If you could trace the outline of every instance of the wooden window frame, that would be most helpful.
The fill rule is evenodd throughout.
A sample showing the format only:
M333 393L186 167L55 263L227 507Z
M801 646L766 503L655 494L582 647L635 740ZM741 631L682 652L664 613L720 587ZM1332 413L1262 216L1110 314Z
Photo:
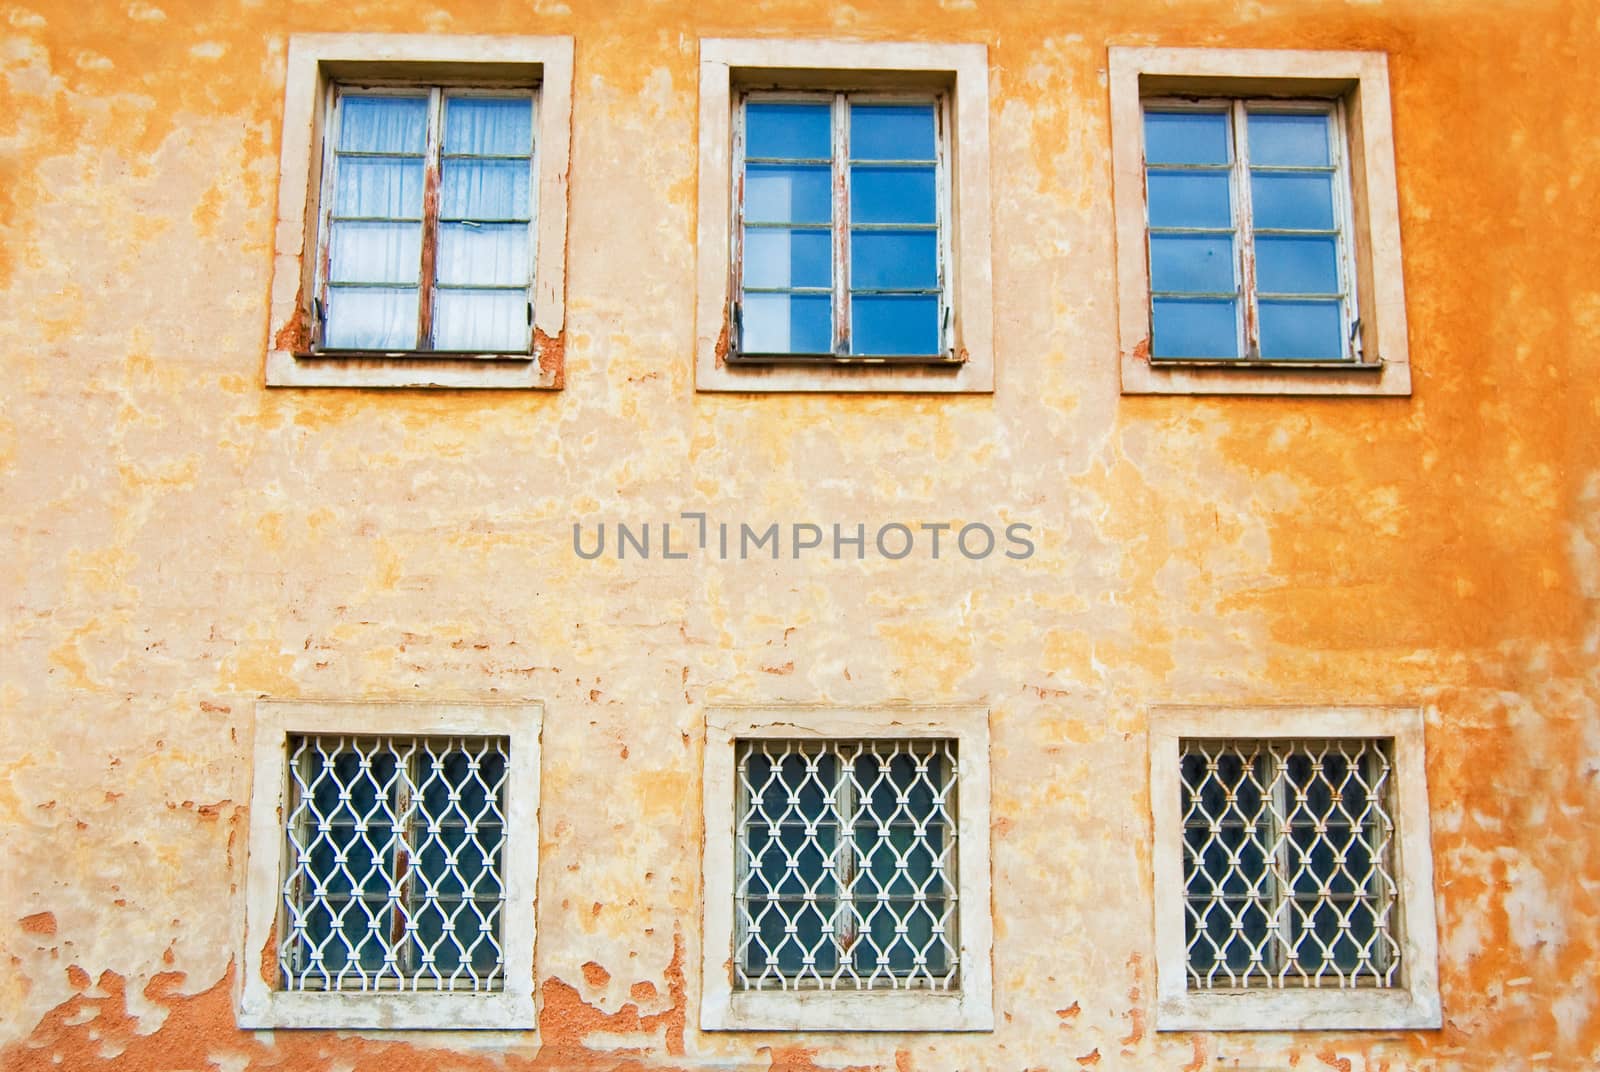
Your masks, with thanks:
M986 45L787 39L701 39L696 297L695 385L701 392L936 393L988 393L994 391L995 364L989 175L989 71ZM737 230L733 209L734 141L741 92L757 90L943 95L947 101L947 248L945 288L949 297L948 358L936 361L859 357L761 361L738 357L733 323Z
M1412 388L1407 329L1387 56L1382 52L1112 47L1108 55L1112 139L1120 368L1123 394L1366 396L1409 396ZM1355 324L1355 359L1335 361L1151 358L1151 288L1143 145L1145 105L1176 98L1282 109L1336 106L1345 177L1338 185L1348 193L1342 216L1346 289Z
M505 388L559 389L564 383L567 178L570 149L573 40L565 36L358 34L291 34L289 47L269 332L265 362L265 384L278 387ZM531 273L532 339L526 351L494 354L427 350L385 351L318 349L316 303L324 277L324 214L332 146L332 110L340 86L454 91L529 91L534 100Z
M944 365L962 360L954 348L948 266L951 262L949 174L951 113L948 93L933 91L886 92L843 89L812 90L748 89L740 90L735 104L730 212L732 217L730 258L734 277L730 290L733 330L726 361L741 364L905 364ZM745 233L744 202L746 107L751 101L781 103L830 103L831 139L832 268L830 309L832 349L829 353L747 353L742 350L740 304L745 291L743 244ZM935 123L935 210L939 351L928 355L863 355L851 353L851 239L850 192L849 116L855 104L932 104Z

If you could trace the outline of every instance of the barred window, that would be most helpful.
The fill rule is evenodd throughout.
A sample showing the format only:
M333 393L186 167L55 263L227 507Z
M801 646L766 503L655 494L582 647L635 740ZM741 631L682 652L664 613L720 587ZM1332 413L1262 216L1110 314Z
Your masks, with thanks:
M394 990L496 991L504 985L502 922L505 901L504 860L509 743L505 737L325 736L289 736L288 791L283 824L285 843L278 970L282 990Z
M1394 861L1395 831L1390 743L1382 739L1265 740L1185 739L1181 745L1183 855L1188 988L1394 987L1398 985L1402 950L1396 938L1397 886Z
M957 920L957 742L953 740L839 740L826 742L764 739L737 743L736 961L735 988L742 990L953 990L959 986Z

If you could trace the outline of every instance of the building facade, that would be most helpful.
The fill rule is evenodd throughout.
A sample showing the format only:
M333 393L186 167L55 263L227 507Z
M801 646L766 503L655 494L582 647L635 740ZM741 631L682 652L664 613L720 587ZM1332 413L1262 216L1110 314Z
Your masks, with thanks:
M842 1069L1425 1070L1584 1069L1600 1064L1595 833L1600 752L1600 376L1599 10L1586 2L940 3L465 4L140 2L0 7L0 252L5 629L0 670L0 839L5 846L0 1065L8 1069Z

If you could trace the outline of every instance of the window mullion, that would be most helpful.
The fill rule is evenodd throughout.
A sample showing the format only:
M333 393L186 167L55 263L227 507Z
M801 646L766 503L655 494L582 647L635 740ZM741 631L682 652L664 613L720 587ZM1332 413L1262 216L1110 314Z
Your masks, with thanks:
M419 273L417 349L431 351L433 336L433 306L437 252L440 187L443 93L438 86L430 89L427 141L424 176L423 227Z
M855 849L854 822L859 800L854 779L854 758L841 749L836 752L838 768L838 782L833 802L839 818L834 877L838 892L838 901L835 913L835 939L839 952L839 968L843 969L847 963L853 971L855 953L859 932L854 905L854 891L857 869Z
M833 215L833 349L836 356L848 356L851 352L849 276L849 173L848 98L843 92L834 95L832 114L832 146L833 166L831 170Z
M1247 113L1244 100L1235 100L1231 108L1235 185L1238 210L1236 233L1239 244L1239 257L1242 310L1242 353L1245 359L1260 359L1259 305L1257 301L1256 258L1248 144Z
M415 887L412 872L417 864L411 850L419 842L412 827L417 817L412 813L412 787L420 783L416 766L418 761L416 745L413 741L408 752L399 753L394 801L394 820L392 831L395 846L392 864L394 884L397 894L394 905L390 933L391 951L403 978L411 978L415 984L417 964L408 962L407 958L414 954L414 944L406 941L407 927L415 918L413 895Z

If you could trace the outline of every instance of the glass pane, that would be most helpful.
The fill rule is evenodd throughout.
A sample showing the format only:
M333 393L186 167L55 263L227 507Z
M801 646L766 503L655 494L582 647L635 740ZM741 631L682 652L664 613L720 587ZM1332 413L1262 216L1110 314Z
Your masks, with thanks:
M1275 229L1330 230L1334 228L1332 185L1333 175L1326 173L1256 173L1251 176L1252 211L1256 227Z
M1338 360L1348 356L1344 345L1340 302L1301 302L1264 300L1259 303L1261 356L1270 359L1305 359Z
M327 318L324 332L323 347L337 349L411 350L415 348L417 339L417 292L415 288L348 288L330 285L327 291Z
M1152 355L1159 358L1234 358L1239 357L1236 300L1157 299L1153 303L1153 332Z
M421 225L413 222L394 223L357 221L336 221L332 224L329 246L329 279L336 283L416 283L419 276Z
M1230 293L1236 291L1233 241L1230 236L1151 234L1150 239L1152 290L1159 291Z
M879 296L854 296L851 305L852 314L851 353L865 356L902 355L936 355L940 352L939 337L939 299L935 296Z
M1230 162L1228 120L1226 113L1190 112L1168 112L1147 110L1144 117L1145 159L1148 164L1225 164Z
M851 271L850 280L852 288L895 288L934 289L938 287L938 238L935 232L853 231L851 235Z
M529 275L529 233L527 224L494 224L442 223L439 229L437 279L441 284L526 285Z
M935 122L933 105L894 105L862 104L850 108L850 157L854 160L935 160Z
M745 219L752 222L791 223L829 223L832 219L831 189L831 168L824 166L751 164L746 167L744 211Z
M1273 294L1332 294L1340 292L1336 240L1331 237L1258 236L1256 240L1257 274L1257 288L1259 292Z
M493 160L449 159L442 162L440 212L444 218L498 219L529 219L530 164L520 160Z
M338 149L343 151L421 154L425 151L428 119L428 96L366 96L347 93L341 96Z
M745 156L755 158L801 159L825 160L831 158L831 106L828 102L808 103L768 103L748 102L746 106Z
M528 156L532 148L532 103L530 98L473 97L448 97L445 102L443 151L448 154L517 155Z
M420 219L422 212L423 190L423 162L420 158L372 157L340 157L335 164L335 215Z
M1153 227L1228 228L1232 226L1231 200L1229 176L1225 173L1166 171L1151 169L1147 174L1147 188L1149 223Z
M854 223L937 223L934 168L930 166L876 167L852 166L850 175L851 191L850 219Z
M764 229L746 229L743 247L743 282L748 287L830 287L832 277L831 232L811 230Z
M1325 113L1271 114L1250 112L1247 122L1251 165L1308 166L1325 166L1330 164L1330 138L1331 116Z
M434 349L487 352L524 352L528 346L527 297L526 291L485 291L442 289L435 292L434 313Z
M747 353L807 353L826 354L832 352L831 297L822 295L746 294L742 311L742 350Z

